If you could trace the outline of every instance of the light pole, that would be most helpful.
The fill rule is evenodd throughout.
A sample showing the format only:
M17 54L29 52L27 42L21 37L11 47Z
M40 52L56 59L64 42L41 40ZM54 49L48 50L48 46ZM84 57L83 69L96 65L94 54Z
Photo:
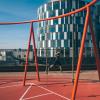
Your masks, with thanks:
M74 41L75 34L74 30L75 31L74 29L75 25L74 27L74 23L73 19L74 21L73 16L72 14L72 23L73 27L72 32L73 30L72 35L72 82L74 85L74 62L75 58L74 60L75 56L75 50L74 52L75 48Z
M45 49L46 53L46 74L48 74L48 58L47 60L48 54L47 49L47 45L48 41L47 43L48 37L47 38L48 29L49 29L47 25L46 27L46 51Z
M75 53L74 49L75 51L74 39L74 33L73 31L72 38L72 81L74 84L74 59L75 61L74 57L75 59Z

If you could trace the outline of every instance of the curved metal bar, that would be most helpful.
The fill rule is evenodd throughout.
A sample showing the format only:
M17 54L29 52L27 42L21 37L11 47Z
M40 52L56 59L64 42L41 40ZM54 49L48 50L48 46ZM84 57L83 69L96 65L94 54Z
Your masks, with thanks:
M54 17L47 18L38 20L33 20L20 22L0 22L0 25L7 25L18 24L22 24L35 22L39 22L49 20L60 18L67 16L69 16L76 13L80 12L87 9L87 7L89 7L96 3L97 1L98 0L93 0L93 1L83 7L70 12L65 14Z

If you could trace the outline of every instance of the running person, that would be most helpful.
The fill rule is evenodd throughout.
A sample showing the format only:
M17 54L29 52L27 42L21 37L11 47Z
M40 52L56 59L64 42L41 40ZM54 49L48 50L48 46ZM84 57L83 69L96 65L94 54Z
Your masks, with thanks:
M58 52L58 49L55 55L56 59L55 58L54 64L50 65L49 68L52 68L56 66L57 64L57 68L58 66L61 72L62 70L61 61L60 57L61 55L61 51L60 48Z

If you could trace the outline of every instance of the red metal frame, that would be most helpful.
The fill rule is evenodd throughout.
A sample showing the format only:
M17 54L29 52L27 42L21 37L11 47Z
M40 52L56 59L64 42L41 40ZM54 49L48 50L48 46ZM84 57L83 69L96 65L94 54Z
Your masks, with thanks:
M90 13L90 7L87 7L87 11L85 23L83 33L81 45L79 55L77 67L76 76L74 83L73 91L72 92L72 96L71 100L75 100L76 96L76 92L77 90L79 77L81 65L82 63L83 53L84 47L86 36L88 25L89 25L91 33L93 43L94 49L94 53L96 58L96 62L98 73L99 79L100 81L100 61L98 51L96 44L96 42L94 32L91 18Z
M89 3L83 7L75 10L76 11L69 12L69 13L54 17L43 19L37 20L33 20L21 22L0 22L0 25L5 25L20 24L31 23L30 34L28 43L28 47L26 55L26 59L25 68L24 78L23 85L25 86L27 72L28 60L30 47L31 39L32 37L33 41L34 48L35 62L36 66L37 78L38 82L40 80L38 68L38 64L37 57L36 47L34 33L33 26L33 22L39 22L49 20L60 18L67 16L69 16L76 13L80 12L84 10L88 11L87 12L85 23L83 33L81 45L79 55L77 67L76 75L74 83L74 87L73 88L71 100L75 100L77 89L79 77L81 65L82 64L82 60L84 47L86 36L88 24L89 24L89 25L91 32L93 43L96 60L96 62L99 78L100 81L100 59L99 57L97 48L95 38L93 27L91 18L89 18L90 16L90 7L96 3L98 1L96 0L91 0L93 1Z
M89 25L92 38L94 48L94 52L96 60L96 64L99 78L100 81L100 60L98 51L96 43L95 34L94 33L93 26L91 18L91 15L89 18Z
M31 39L32 37L34 49L35 62L37 75L37 80L40 81L39 73L38 68L37 54L36 49L35 39L34 34L33 25L33 21L31 24L30 30L30 34L28 42L28 48L26 54L26 60L24 72L24 77L23 84L25 87L26 77L27 73L28 61L29 54L30 48Z
M88 6L87 11L86 18L84 27L82 39L81 44L79 55L77 67L76 76L74 83L74 85L72 95L72 99L70 100L75 100L76 93L78 84L79 77L81 65L82 63L83 53L84 47L86 36L88 25L89 20L88 22L90 11Z
M34 31L33 26L33 22L32 24L32 32L31 30L32 34L33 46L34 46L33 50L34 50L35 62L37 75L37 80L40 81L39 73L38 69L38 65L37 52L35 40Z

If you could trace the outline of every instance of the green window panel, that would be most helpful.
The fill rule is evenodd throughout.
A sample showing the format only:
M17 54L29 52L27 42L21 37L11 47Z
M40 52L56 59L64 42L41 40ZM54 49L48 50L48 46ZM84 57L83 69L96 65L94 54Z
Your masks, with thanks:
M55 11L50 11L49 13L49 17L54 17L55 15Z
M45 40L45 36L42 36L42 40Z
M65 17L65 23L68 24L68 17Z
M64 24L64 32L67 32L67 26L68 25Z
M64 39L64 33L60 33L60 40L63 39Z
M66 9L64 9L64 14L69 13L69 11L66 7Z
M57 40L57 47L61 47L61 40Z
M53 20L53 25L57 25L58 23L58 19L54 19L56 20Z
M61 24L64 24L64 18L61 18Z
M65 8L65 1L61 1L61 7L62 9Z
M60 6L59 1L55 1L54 3L53 1L53 9L55 10L60 8Z
M52 2L49 2L47 5L47 11L52 11Z
M49 32L55 32L55 26L53 25L51 26L49 26Z
M59 9L58 11L58 15L62 15L62 9Z
M68 46L68 41L66 40L64 40L64 47L67 48Z
M78 32L83 32L83 27L85 27L81 24L78 24Z
M62 32L62 25L59 25L58 28L58 32Z

